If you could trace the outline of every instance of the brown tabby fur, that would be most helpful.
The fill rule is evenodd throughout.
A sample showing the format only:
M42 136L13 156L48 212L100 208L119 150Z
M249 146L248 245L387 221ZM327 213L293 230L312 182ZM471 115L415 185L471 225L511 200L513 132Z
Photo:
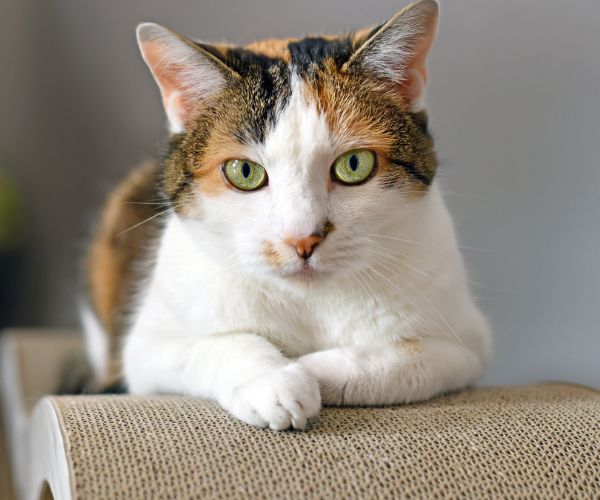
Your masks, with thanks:
M157 233L156 218L142 223L158 214L161 209L157 209L157 164L147 162L134 171L116 188L107 201L88 256L87 270L89 297L94 310L107 333L110 343L110 351L111 365L109 369L108 379L102 382L108 385L117 382L120 374L120 336L123 332L125 315L129 312L135 286L144 275L142 256L150 257L151 247L150 242Z

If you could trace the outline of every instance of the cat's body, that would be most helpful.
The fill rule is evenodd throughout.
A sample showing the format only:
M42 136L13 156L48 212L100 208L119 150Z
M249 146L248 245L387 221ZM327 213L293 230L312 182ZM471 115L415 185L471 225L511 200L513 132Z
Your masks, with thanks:
M422 105L426 78L425 60L437 26L437 4L432 0L421 0L380 28L337 38L255 44L244 49L198 45L155 25L142 25L138 32L143 54L160 86L174 137L158 178L170 208L161 218L160 229L134 234L143 225L119 236L121 218L107 215L90 260L91 308L84 313L90 356L100 379L108 380L119 371L117 337L124 333L123 376L131 393L173 393L212 398L247 423L279 429L301 427L325 404L389 404L420 400L470 384L480 376L490 353L489 328L470 296L452 224L434 178L436 160ZM152 204L153 169L132 176L112 200L114 212L132 210L124 201ZM124 305L122 290L130 291L132 282L136 292L122 322L114 322L115 309ZM127 272L143 253L147 259L146 271ZM139 222L150 213L140 209Z

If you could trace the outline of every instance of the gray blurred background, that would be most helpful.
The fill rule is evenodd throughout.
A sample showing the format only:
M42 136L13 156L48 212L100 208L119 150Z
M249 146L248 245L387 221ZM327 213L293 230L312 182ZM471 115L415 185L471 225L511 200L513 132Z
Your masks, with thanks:
M428 108L441 162L439 173L457 228L476 294L496 331L496 356L485 383L503 384L553 380L566 380L600 387L600 264L600 195L600 2L596 0L441 0L442 13L438 38L431 54ZM23 325L76 325L75 298L79 259L96 212L108 191L133 166L145 158L156 156L165 138L165 120L157 88L138 52L133 30L138 22L155 21L194 39L247 43L257 39L331 33L374 25L401 10L409 1L307 0L224 0L209 2L186 0L38 0L0 0L0 163L20 184L27 201L30 231L21 278L15 288L16 303L11 322Z

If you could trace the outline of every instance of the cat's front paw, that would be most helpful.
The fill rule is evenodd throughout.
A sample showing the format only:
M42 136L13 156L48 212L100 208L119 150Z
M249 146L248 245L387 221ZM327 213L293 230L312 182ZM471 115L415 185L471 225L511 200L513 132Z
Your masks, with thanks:
M319 412L321 403L319 388L316 378L298 363L293 363L284 368L268 372L234 389L231 398L225 406L230 411L238 418L249 424L261 427L269 427L274 430L283 430L292 427L296 429L305 429L308 419L316 416Z
M319 384L323 403L329 405L342 406L346 404L361 404L364 400L348 397L353 391L354 381L366 376L363 365L367 365L368 357L368 350L357 350L357 354L353 357L348 356L343 349L335 349L327 351L319 351L302 356L297 361L315 376Z

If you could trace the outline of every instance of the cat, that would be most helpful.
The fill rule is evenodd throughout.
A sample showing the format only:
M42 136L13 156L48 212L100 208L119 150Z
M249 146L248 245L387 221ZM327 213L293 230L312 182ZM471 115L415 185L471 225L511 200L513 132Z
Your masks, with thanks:
M169 123L170 143L161 165L147 164L132 173L110 197L88 258L88 304L82 312L89 356L99 384L108 385L122 376L130 394L179 394L212 399L247 424L274 429L303 429L324 405L389 405L423 400L473 384L482 374L491 352L491 329L471 298L454 230L435 178L437 161L424 104L427 75L426 59L436 34L439 8L435 0L418 0L381 26L340 36L256 42L243 48L194 42L154 23L141 24L136 31L141 52L159 87Z

